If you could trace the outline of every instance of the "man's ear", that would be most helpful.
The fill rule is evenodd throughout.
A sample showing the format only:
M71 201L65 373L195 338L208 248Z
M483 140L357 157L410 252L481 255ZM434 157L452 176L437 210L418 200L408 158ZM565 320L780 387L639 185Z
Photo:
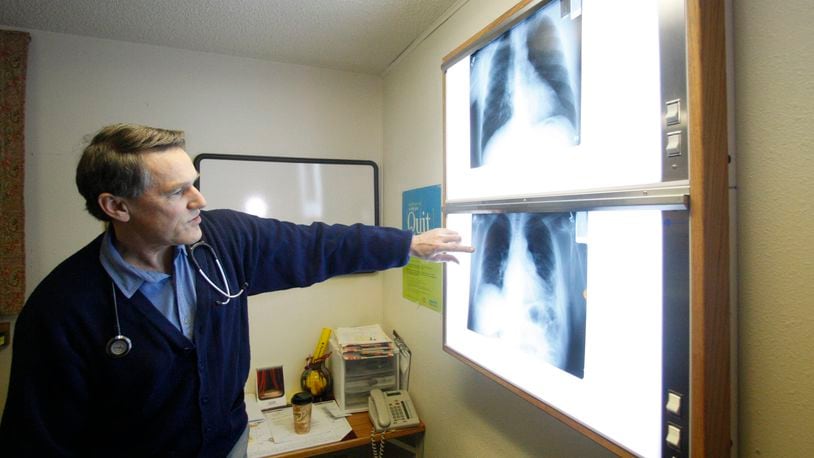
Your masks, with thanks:
M97 201L101 209L114 221L125 222L129 221L130 217L129 208L126 202L121 198L109 193L103 193L98 196Z

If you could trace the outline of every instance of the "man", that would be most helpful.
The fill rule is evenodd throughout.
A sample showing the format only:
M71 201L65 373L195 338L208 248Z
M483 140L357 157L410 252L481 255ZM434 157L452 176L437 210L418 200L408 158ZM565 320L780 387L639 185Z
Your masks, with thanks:
M198 175L185 151L184 133L122 123L102 129L87 146L77 167L76 184L91 215L108 223L106 231L54 269L31 294L17 321L9 393L0 431L4 456L244 456L248 424L242 394L250 363L247 306L247 295L310 285L336 275L404 266L410 255L432 260L456 261L448 252L471 252L454 232L439 228L417 236L396 229L357 225L297 225L226 210L203 211L207 200L193 185Z

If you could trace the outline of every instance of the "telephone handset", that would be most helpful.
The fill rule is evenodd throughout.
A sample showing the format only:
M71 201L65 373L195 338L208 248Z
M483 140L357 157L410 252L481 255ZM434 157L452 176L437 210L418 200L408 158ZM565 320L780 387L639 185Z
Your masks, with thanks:
M416 426L420 423L415 409L408 393L402 390L384 391L378 389L374 389L370 391L369 406L369 413L373 426L377 432L394 429Z

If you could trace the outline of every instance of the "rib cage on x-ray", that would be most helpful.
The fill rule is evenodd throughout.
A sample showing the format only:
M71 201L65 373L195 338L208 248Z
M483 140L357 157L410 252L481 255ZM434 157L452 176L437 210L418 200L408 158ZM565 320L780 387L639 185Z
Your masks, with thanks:
M471 56L470 91L470 164L473 168L503 160L512 160L512 153L531 146L540 153L551 147L578 144L580 132L579 79L580 21L551 15L552 11L559 11L559 2L553 2ZM570 46L564 46L565 39Z
M586 245L576 243L576 216L568 213L547 214L527 213L505 214L477 214L472 216L472 241L478 248L472 259L468 328L482 335L500 340L501 344L515 351L522 351L581 378L584 372L586 311L587 253Z

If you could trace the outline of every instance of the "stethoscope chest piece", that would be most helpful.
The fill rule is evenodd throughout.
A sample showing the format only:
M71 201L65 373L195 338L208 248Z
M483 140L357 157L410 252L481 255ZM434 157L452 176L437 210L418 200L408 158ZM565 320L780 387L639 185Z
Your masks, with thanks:
M132 348L131 340L127 337L119 334L113 337L109 340L107 344L106 349L108 355L114 358L119 358L124 356L128 354Z

